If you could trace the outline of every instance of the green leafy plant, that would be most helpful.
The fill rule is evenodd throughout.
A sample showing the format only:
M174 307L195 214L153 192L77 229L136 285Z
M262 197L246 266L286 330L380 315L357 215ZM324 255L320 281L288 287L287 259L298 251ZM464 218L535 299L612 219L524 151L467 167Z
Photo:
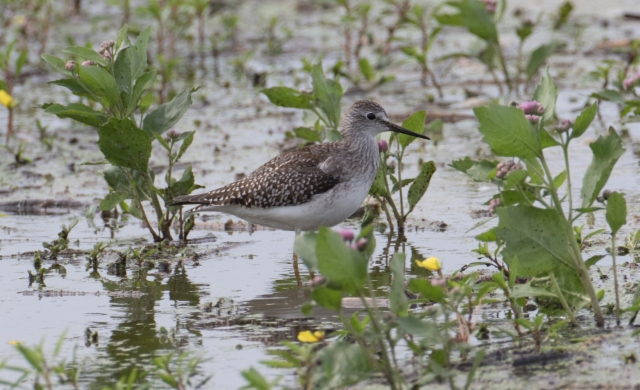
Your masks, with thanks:
M53 351L48 357L44 350L44 342L32 347L26 346L19 342L14 343L15 348L28 364L29 368L23 368L12 366L6 366L5 363L0 363L0 369L4 368L21 373L21 377L12 383L6 381L0 380L0 384L6 385L14 387L19 386L23 381L32 379L34 388L52 390L60 386L69 385L76 389L80 388L79 385L79 379L81 371L80 367L74 362L69 364L59 358L65 336L64 332L59 338Z
M15 51L16 40L7 45L6 50L0 52L0 70L3 76L0 80L0 105L4 106L8 109L9 113L7 121L7 133L5 145L8 146L10 138L14 131L13 124L14 111L16 103L12 95L14 86L19 80L23 68L28 59L28 51L24 50L20 51L18 56L13 63L10 58Z
M421 39L419 47L408 45L401 48L402 52L419 63L421 70L421 82L423 86L427 86L427 79L430 78L431 82L438 92L439 97L443 99L443 93L434 72L430 68L428 59L429 53L437 36L441 32L441 27L435 27L429 30L428 19L433 16L428 14L423 6L415 4L407 16L407 23L419 29L421 34Z
M604 196L606 204L606 219L611 231L612 238L611 241L611 254L613 261L614 284L615 288L616 310L615 309L617 326L620 326L620 312L619 289L617 273L616 252L617 252L616 241L616 235L622 226L626 224L627 210L626 201L623 195L617 192L605 191Z
M453 357L459 353L465 358L469 355L468 337L473 327L472 323L473 313L489 290L478 291L474 288L477 274L472 274L458 281L441 279L436 285L425 279L413 279L408 287L420 295L419 299L410 301L405 290L405 254L395 253L390 264L393 279L387 301L377 296L368 269L368 263L375 246L371 224L356 235L351 232L338 233L323 227L316 233L307 233L297 237L294 250L309 269L323 275L313 283L312 303L302 308L306 312L317 306L336 311L344 329L333 333L337 339L317 345L314 349L303 347L293 354L290 349L276 354L285 360L279 364L289 367L311 367L309 375L314 386L340 388L368 378L372 373L380 372L393 390L410 386L421 386L436 380L447 381L454 390L457 371L454 367ZM396 352L400 344L411 349L420 364L419 378L408 383L401 373L402 363ZM365 312L346 316L343 311L342 300L344 295L358 297ZM435 301L435 309L417 313L410 312L410 304L420 304ZM476 368L482 359L484 352L475 353L473 368L467 378L467 388L471 383ZM458 329L458 336L451 337L451 328ZM386 306L392 315L385 315L382 306ZM320 362L314 366L308 362ZM299 340L312 341L306 337Z
M181 354L175 360L172 353L152 359L157 369L153 373L171 388L179 390L185 390L191 388L199 388L203 386L210 380L211 376L201 379L196 382L195 378L200 375L199 366L203 361L201 358L192 356L188 353Z
M181 118L192 103L191 96L195 89L182 92L170 101L148 112L152 102L152 89L157 74L156 70L147 70L147 45L150 32L149 28L142 31L133 44L129 41L126 25L120 32L117 41L104 42L99 52L80 46L69 47L63 52L86 60L80 65L71 60L65 63L61 58L46 54L42 57L51 67L66 77L50 83L68 88L73 94L100 104L102 110L96 110L83 103L57 104L43 104L44 111L62 118L69 118L98 129L98 147L111 167L104 171L104 177L111 190L99 205L102 210L111 210L118 205L135 217L144 221L155 242L171 238L170 226L181 208L168 206L174 197L188 194L198 187L195 183L191 167L187 167L179 179L173 178L173 168L186 151L193 141L195 132L180 133L174 130L169 131ZM166 188L155 187L155 174L149 165L154 139L168 152L169 168L165 176ZM143 207L145 201L150 202L155 212L159 232L155 231ZM167 137L163 139L163 134L168 131ZM164 210L159 200L164 202Z
M369 194L380 202L387 217L387 221L393 232L394 226L391 216L395 219L399 233L403 235L406 220L428 188L431 179L436 170L435 162L431 161L421 163L418 175L413 178L403 178L403 161L408 147L416 138L396 133L390 135L382 134L380 157L380 166ZM426 111L422 110L414 113L402 123L403 127L422 135L425 130ZM442 122L431 122L430 127L441 126ZM395 159L396 167L390 163L390 158ZM404 187L410 186L405 195ZM393 198L397 192L398 202ZM391 207L391 213L387 206ZM395 151L391 152L395 147Z
M555 50L557 46L554 42L543 44L532 52L526 67L521 67L522 49L525 40L532 34L534 25L526 20L516 30L520 43L516 71L517 77L515 77L509 67L500 43L500 38L497 27L503 15L505 8L505 1L495 2L485 2L478 0L457 0L445 2L435 15L436 20L442 25L464 27L472 34L483 41L485 45L475 56L464 53L457 53L452 56L474 57L484 64L492 75L502 93L502 85L494 71L499 68L509 91L517 89L520 74L524 72L527 82L531 81L548 58ZM451 9L455 12L447 12L446 9Z
M313 91L309 93L282 86L263 89L262 91L272 103L278 106L308 110L317 117L313 128L301 127L294 129L291 135L309 142L335 141L342 139L339 129L341 107L340 103L343 93L340 83L334 80L325 77L321 64L312 66L311 75Z
M606 184L615 164L624 151L621 140L613 128L590 145L594 157L583 178L580 207L574 207L569 152L570 143L584 134L596 115L596 105L589 106L573 121L565 120L554 126L557 137L553 137L546 127L553 124L558 89L547 72L534 92L534 101L523 103L517 107L507 107L496 105L475 108L474 112L480 123L479 130L495 155L518 158L520 162L475 161L468 158L452 162L452 166L477 180L492 182L498 186L499 192L490 202L490 211L498 216L498 226L481 235L484 241L493 241L505 247L500 254L511 269L517 260L517 277L548 277L547 289L566 298L567 305L576 309L591 304L597 326L604 326L604 319L587 269L602 257L583 260L580 244L576 238L573 223L582 215L600 210L593 203ZM556 175L551 173L544 154L547 148L560 148L564 157L565 169ZM568 209L562 208L565 200ZM553 286L555 280L560 288Z

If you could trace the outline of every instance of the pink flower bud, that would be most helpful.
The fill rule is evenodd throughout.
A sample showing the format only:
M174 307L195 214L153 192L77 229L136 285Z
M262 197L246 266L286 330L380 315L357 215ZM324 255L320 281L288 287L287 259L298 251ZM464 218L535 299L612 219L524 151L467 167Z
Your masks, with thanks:
M527 101L520 104L516 107L522 110L523 110L525 114L536 115L540 115L544 113L545 109L540 103L535 100L531 101Z
M342 229L344 230L340 230L339 233L344 241L345 241L349 242L353 240L355 236L353 231L348 229Z
M365 249L367 245L367 240L364 238L360 238L355 244L355 248L353 248L361 251Z
M494 13L495 13L497 5L497 1L495 0L482 0L482 1L485 5L486 11L493 14Z
M388 144L389 143L385 140L381 140L377 142L378 146L380 152L387 152L389 147Z
M536 115L525 115L525 117L529 122L534 124L539 122L540 116Z
M325 282L326 284L326 278L322 276L316 276L315 278L310 281L308 283L310 287L313 287L323 285Z
M81 65L86 66L92 66L96 64L94 62L90 60L87 60L81 63L83 64Z
M489 201L489 214L493 215L495 212L496 208L497 208L502 205L502 202L500 198L495 198Z
M169 130L167 133L168 138L171 139L175 139L179 137L180 133L175 130Z
M71 71L75 70L76 66L75 62L71 60L70 60L65 64L65 68L67 71Z
M556 129L558 132L566 132L573 127L574 123L574 121L567 119L563 119L560 124L560 125L557 126Z

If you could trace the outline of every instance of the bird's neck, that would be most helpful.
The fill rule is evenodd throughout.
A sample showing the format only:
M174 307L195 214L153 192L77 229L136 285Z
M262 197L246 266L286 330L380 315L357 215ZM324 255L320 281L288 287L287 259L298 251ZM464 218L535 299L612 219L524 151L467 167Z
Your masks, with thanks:
M351 165L352 174L360 176L362 175L375 177L379 164L379 149L375 137L361 134L357 135L346 133L343 137L342 143L344 148L348 150L348 155L352 156L353 162Z

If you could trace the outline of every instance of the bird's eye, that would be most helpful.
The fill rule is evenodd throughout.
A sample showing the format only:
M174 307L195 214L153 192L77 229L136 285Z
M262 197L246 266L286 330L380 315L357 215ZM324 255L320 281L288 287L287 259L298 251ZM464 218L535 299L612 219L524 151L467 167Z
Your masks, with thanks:
M366 116L367 119L370 120L374 120L376 119L376 115L373 113L368 113Z

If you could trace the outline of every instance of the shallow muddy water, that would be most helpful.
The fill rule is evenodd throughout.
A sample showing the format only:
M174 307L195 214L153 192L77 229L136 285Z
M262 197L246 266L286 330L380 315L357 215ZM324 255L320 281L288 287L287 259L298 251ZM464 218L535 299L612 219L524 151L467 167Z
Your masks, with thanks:
M267 357L266 350L309 329L334 329L331 313L316 309L310 318L302 314L299 307L310 299L308 273L301 263L302 286L298 286L292 261L293 233L242 224L234 217L231 231L224 230L229 216L215 214L199 215L184 253L160 259L144 275L127 270L126 276L115 274L108 264L118 259L116 253L107 253L96 270L88 266L83 253L99 242L112 243L107 252L150 243L147 230L133 217L102 218L100 213L87 217L87 211L108 193L99 166L80 164L99 160L96 131L32 110L31 105L74 98L45 83L53 79L52 73L32 76L14 90L21 99L16 118L19 139L27 144L25 156L34 162L15 168L11 154L0 151L0 359L23 364L11 341L32 345L43 339L49 352L64 332L65 341L61 356L84 363L83 387L96 388L112 383L135 367L149 370L152 358L174 351L192 352L207 359L200 368L205 375L212 375L208 388L234 389L246 384L239 371L254 366L270 378L287 374L283 383L293 386L297 378L285 371L265 368L258 363ZM372 91L347 93L343 100L343 111L353 101L367 97L381 102L394 122L400 122L415 110L426 109L429 115L458 119L444 124L442 138L434 142L417 141L411 146L404 170L408 176L416 174L419 160L434 160L438 169L426 194L409 219L405 242L398 244L381 217L376 232L377 248L370 264L376 288L384 294L390 281L388 262L395 250L407 251L407 276L422 274L413 261L437 255L448 274L475 260L476 235L494 224L494 220L472 230L475 225L486 220L486 203L497 190L493 185L474 182L447 165L464 156L490 157L490 150L481 140L471 107L489 102L498 92L481 65L460 60L446 73L446 64L435 64L445 90L445 99L432 104L427 96L436 90L419 86L419 69L399 56L385 72L396 75L395 81ZM178 125L180 131L197 130L196 140L181 162L181 169L192 164L197 183L211 189L235 180L238 173L248 173L280 152L285 132L305 122L300 111L276 108L246 80L236 80L232 73L233 53L222 53L222 80L215 84L208 75L194 81L203 88L194 94L194 104ZM268 15L279 12L284 24L297 31L279 56L268 56L259 49L246 66L254 71L268 71L267 86L285 85L308 89L307 76L300 70L302 57L314 59L326 51L325 66L341 56L341 36L329 24L339 16L335 8L296 16L292 2L247 2L239 9L241 42L246 50L260 35ZM622 357L637 350L637 343L627 328L621 336L606 336L596 344L597 355L575 353L551 368L537 365L515 370L508 359L481 369L475 388L547 388L565 385L572 388L619 379L627 387L640 382L631 365L625 365ZM534 43L552 37L567 40L567 49L551 58L550 71L561 90L557 108L559 118L574 118L596 86L584 78L608 53L583 54L606 37L612 40L640 35L640 23L620 20L618 16L634 2L619 1L603 10L593 9L586 1L574 2L585 25L579 39L568 33L543 32L531 38ZM621 238L638 229L640 186L638 148L640 124L620 124L615 104L601 104L602 122L596 120L585 138L591 142L610 125L624 129L625 152L614 169L607 188L625 192L629 208L629 222L619 234ZM114 38L117 31L107 21L118 16L118 8L88 5L84 15L76 18L80 27L74 33L61 23L55 30L80 44ZM42 263L49 270L42 283L30 283L28 271L34 271L34 251L42 249L42 243L55 239L62 225L68 225L77 218L79 222L70 235L70 248L78 253ZM571 145L574 196L579 197L581 178L592 157L586 141ZM468 47L468 34L446 29L437 45L435 57ZM33 117L40 119L56 137L52 152L39 143ZM609 237L598 236L588 254L604 254ZM487 321L504 318L503 307L484 308ZM553 173L561 171L560 151L548 154ZM510 34L503 41L508 56L514 56L517 43ZM165 156L157 149L151 161L160 172L165 166ZM483 93L484 98L464 99L463 87ZM88 328L99 333L98 343L89 343L84 332ZM585 231L606 227L603 213ZM54 41L48 52L59 55L64 43ZM527 5L532 14L545 10L545 3ZM585 327L594 327L588 311L580 314ZM357 229L359 221L349 220L337 227ZM505 336L497 337L490 349L499 350ZM620 256L620 262L635 262L634 255ZM605 271L611 262L609 255L599 263ZM561 380L564 375L582 376L581 380ZM11 372L0 370L0 378L11 379ZM6 110L0 110L0 124L6 121ZM629 271L629 280L638 280L634 272ZM139 19L141 25L151 24L151 20ZM514 23L507 17L505 29ZM593 38L588 48L580 46ZM609 20L609 28L598 23Z

